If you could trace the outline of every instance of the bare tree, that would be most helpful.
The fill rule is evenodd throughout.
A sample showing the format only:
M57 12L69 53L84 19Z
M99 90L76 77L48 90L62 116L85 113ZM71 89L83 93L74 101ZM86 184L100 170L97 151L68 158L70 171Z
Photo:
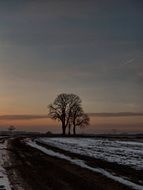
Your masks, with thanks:
M11 125L12 126L9 126L8 130L12 136L14 130L16 129L15 126Z
M62 125L62 132L64 136L66 133L66 128L70 126L70 123L71 117L74 107L80 107L81 105L81 100L77 95L73 94L67 94L63 93L63 94L58 95L54 102L48 106L49 110L49 114L50 118L60 121Z
M71 121L73 128L73 134L76 135L76 128L78 127L83 128L81 127L85 127L89 125L90 120L87 114L85 114L82 108L77 106L76 108L76 105L72 111L74 112L72 112Z

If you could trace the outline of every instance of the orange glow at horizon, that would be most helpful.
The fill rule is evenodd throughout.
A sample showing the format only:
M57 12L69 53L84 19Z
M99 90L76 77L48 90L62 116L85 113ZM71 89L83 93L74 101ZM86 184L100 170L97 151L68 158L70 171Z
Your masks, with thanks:
M143 131L143 127L142 129L143 123L143 117L139 116L134 116L136 117L90 117L90 126L87 127L87 128L80 130L84 132L86 132L87 131L93 133L91 132L106 131L111 131L114 129L117 131L129 131L129 132L138 130L139 132ZM4 127L6 130L9 125L13 125L17 127L16 128L17 130L36 131L40 131L45 132L49 130L52 131L61 131L61 124L58 122L47 118L45 119L41 119L21 120L1 120L0 123L0 129Z

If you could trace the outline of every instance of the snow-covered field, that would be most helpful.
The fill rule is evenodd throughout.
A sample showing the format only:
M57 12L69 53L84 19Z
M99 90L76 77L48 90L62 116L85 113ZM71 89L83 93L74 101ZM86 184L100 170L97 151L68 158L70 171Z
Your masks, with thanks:
M37 144L35 141L27 140L26 141L26 142L28 145L41 151L48 155L59 158L66 160L72 163L73 164L77 165L83 168L90 170L94 172L99 173L111 179L127 186L130 187L135 190L143 190L143 186L132 182L130 179L123 177L125 176L120 176L120 177L107 171L102 168L98 168L89 166L84 160L76 159L74 157L74 159L69 156L65 155L61 153L50 150L42 146ZM42 141L44 140L44 143L46 140L46 144L48 143L52 144L51 141L55 139L41 139L39 140ZM60 143L62 140L63 139L60 139ZM51 140L49 141L47 143L47 140ZM68 142L70 139L69 140L66 139ZM65 140L64 138L63 140ZM65 141L64 142L65 144Z
M41 138L37 140L37 141L57 147L71 152L89 156L94 158L106 160L110 162L115 162L119 164L126 165L136 169L141 170L143 169L143 143L141 142L126 141L110 140L106 139L86 138Z
M6 170L4 168L4 164L7 159L7 151L6 153L7 144L5 141L4 143L0 143L0 190L11 190L10 183L7 176Z

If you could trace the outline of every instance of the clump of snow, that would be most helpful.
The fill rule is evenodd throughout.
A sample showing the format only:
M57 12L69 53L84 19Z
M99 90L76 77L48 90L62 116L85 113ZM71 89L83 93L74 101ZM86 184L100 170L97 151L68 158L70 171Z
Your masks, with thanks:
M94 158L106 160L110 162L116 162L116 163L129 166L139 170L143 170L143 143L139 142L129 142L104 139L86 138L39 138L41 139L37 139L37 141L57 147L71 152L89 156Z
M138 190L143 190L143 186L136 184L130 181L125 179L122 177L115 176L110 173L107 171L101 168L95 168L88 165L82 160L76 159L74 159L70 157L65 155L58 152L55 152L51 150L48 150L48 149L37 144L35 143L37 142L28 141L27 144L34 148L35 148L43 152L48 155L55 157L56 157L67 160L68 161L69 161L74 164L86 169L88 169L95 172L99 173L103 175L120 183L130 187L133 189Z

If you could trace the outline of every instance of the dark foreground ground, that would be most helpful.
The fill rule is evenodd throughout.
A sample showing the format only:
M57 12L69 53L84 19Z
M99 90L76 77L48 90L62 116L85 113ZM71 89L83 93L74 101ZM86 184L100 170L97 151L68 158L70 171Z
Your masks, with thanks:
M82 189L87 190L128 190L131 189L121 184L96 173L72 164L65 160L64 160L46 155L40 151L30 147L23 143L20 138L16 138L9 141L8 145L9 153L9 160L11 164L7 169L10 179L13 184L15 190L19 190L21 186L25 190L78 190ZM110 166L105 163L100 163L100 160L98 164L105 164L105 168L111 169L115 166ZM116 169L123 173L126 169L123 170L117 167ZM46 147L51 149L53 147ZM92 161L88 161L92 164ZM139 174L134 174L138 176ZM129 171L129 173L131 172L133 171ZM74 156L76 155L71 155Z

